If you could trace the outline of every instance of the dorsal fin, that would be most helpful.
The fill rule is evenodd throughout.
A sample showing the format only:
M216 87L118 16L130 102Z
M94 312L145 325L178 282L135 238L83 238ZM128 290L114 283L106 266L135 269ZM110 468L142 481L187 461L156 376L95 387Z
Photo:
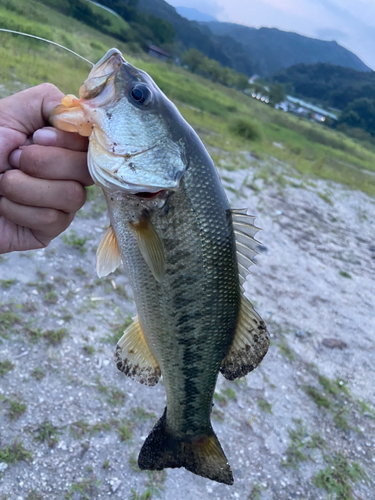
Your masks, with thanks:
M131 378L143 384L152 386L157 384L161 374L159 366L156 360L147 345L143 331L137 316L124 332L124 334L118 342L115 353L115 361L118 369L123 372Z
M254 238L255 234L261 229L254 225L255 217L246 214L247 209L236 209L231 210L233 226L236 243L236 248L239 274L240 284L243 291L243 285L250 273L249 268L255 262L251 259L258 253L255 249L260 243Z
M220 370L224 377L231 380L245 375L257 367L267 352L269 345L269 336L265 324L246 297L242 295L239 316L235 335L231 346L227 355L224 359Z
M112 226L109 226L97 250L97 255L96 268L98 277L104 277L113 272L120 266L121 262L121 256L120 251L116 237Z

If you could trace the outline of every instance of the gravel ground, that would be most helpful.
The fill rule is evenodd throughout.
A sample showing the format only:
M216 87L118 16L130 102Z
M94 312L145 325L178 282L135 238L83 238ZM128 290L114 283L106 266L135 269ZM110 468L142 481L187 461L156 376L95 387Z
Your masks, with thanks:
M234 486L220 485L180 469L148 474L137 469L136 459L142 443L166 406L162 382L152 388L141 386L118 371L113 362L115 341L136 311L130 288L121 269L106 279L98 280L95 274L95 251L108 224L104 201L98 189L91 191L89 200L67 232L44 250L0 256L0 500L129 499L161 498L166 500L215 499L233 498L270 500L309 499L374 499L375 461L375 330L374 307L375 283L374 200L361 193L322 181L306 182L273 159L266 164L246 153L240 154L242 170L230 170L231 157L224 157L220 171L233 208L248 207L261 228L259 256L246 285L248 295L267 324L273 341L263 364L245 378L231 383L219 377L212 422L234 472Z

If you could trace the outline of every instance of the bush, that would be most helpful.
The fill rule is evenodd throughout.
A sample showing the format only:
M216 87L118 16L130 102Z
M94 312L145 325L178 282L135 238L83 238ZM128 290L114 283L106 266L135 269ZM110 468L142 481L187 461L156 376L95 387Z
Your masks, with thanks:
M262 138L262 132L261 128L259 124L251 120L243 118L240 118L234 122L230 128L233 133L244 139L252 141L261 140Z

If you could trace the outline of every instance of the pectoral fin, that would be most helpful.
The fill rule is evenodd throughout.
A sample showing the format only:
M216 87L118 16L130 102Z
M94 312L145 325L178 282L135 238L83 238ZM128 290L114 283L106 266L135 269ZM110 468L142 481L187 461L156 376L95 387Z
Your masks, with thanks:
M143 215L139 221L139 222L130 224L131 227L135 234L139 249L145 261L149 267L153 275L158 282L160 282L164 276L165 270L165 260L163 244L152 223Z
M99 278L106 276L117 269L121 263L121 256L120 251L116 237L112 226L109 226L98 248L96 256L97 256L96 267L97 273Z
M137 316L125 331L124 334L118 342L115 353L115 361L118 369L123 372L131 378L143 384L151 386L156 385L161 375L160 369L158 364L148 347L138 318Z
M235 334L234 339L227 355L222 362L220 370L225 378L232 380L245 375L257 367L267 352L269 345L269 336L265 324L246 297L242 296L238 322Z

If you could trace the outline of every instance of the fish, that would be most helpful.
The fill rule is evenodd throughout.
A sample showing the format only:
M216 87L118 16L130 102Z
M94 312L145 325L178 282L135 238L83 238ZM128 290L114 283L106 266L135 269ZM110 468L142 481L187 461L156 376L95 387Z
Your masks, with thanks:
M231 485L234 481L230 465L211 424L214 391L219 372L229 381L244 376L258 366L268 350L269 336L265 324L244 294L244 286L259 243L254 237L258 230L246 209L231 210L215 166L199 137L148 74L128 63L117 49L111 49L93 68L79 90L79 98L68 94L51 114L50 123L57 128L89 137L88 166L94 182L103 189L111 222L97 251L97 273L101 277L115 271L122 263L132 288L138 313L117 344L115 354L117 368L132 379L152 387L163 377L167 403L163 414L146 439L139 453L138 463L141 470L158 470L182 467L193 473L217 482Z

